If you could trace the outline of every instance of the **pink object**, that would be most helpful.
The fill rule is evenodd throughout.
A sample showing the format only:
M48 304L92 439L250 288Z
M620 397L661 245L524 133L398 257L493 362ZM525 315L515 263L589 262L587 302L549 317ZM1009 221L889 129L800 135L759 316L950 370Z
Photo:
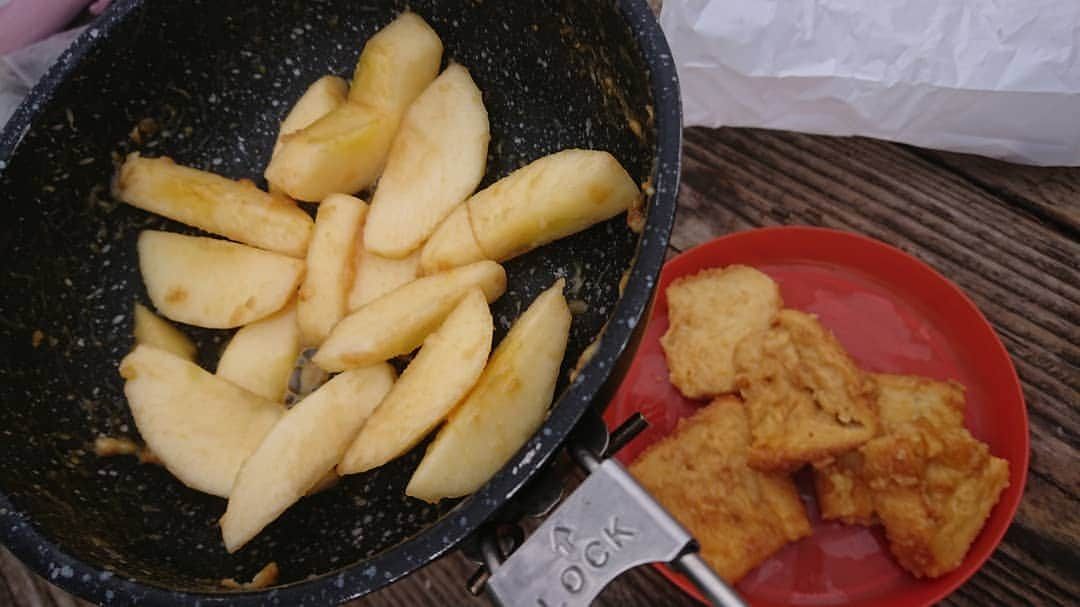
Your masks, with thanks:
M0 56L42 39L62 29L89 4L91 0L0 0Z

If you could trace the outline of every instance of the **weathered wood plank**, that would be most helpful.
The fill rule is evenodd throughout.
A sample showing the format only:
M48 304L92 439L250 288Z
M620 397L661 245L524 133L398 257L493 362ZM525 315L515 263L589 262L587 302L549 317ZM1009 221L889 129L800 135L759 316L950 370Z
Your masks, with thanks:
M924 150L916 150L923 157L967 178L972 182L1057 227L1070 233L1075 237L1080 234L1080 171L1048 167L1022 166L972 155Z

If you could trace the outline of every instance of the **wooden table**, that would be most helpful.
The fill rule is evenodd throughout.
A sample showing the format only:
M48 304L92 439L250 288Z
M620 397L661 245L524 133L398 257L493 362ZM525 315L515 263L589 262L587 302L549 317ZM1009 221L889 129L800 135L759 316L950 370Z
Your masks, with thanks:
M943 603L950 605L1068 605L1080 598L1080 457L1080 270L1080 169L1032 168L961 155L934 152L878 141L742 129L690 129L686 132L678 218L671 242L671 255L724 233L759 226L783 224L821 225L863 233L901 248L930 264L965 289L995 326L1012 357L1023 382L1031 426L1031 465L1024 500L1000 548L972 579ZM486 605L488 601L468 595L463 586L473 567L456 553L371 596L352 603L357 606ZM6 551L0 548L0 605L17 607L85 605L33 575ZM620 578L602 594L597 604L623 607L695 604L648 566Z

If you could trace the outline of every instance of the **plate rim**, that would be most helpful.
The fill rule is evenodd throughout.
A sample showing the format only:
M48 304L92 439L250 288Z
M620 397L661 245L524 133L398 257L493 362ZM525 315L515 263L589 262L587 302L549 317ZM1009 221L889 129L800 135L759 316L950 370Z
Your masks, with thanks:
M893 245L860 233L825 227L801 225L780 225L744 229L717 236L684 250L664 263L657 285L656 302L650 311L646 322L651 324L661 308L666 309L666 287L675 279L696 272L692 260L717 248L737 247L741 240L776 239L783 243L784 237L799 236L790 240L802 242L808 239L832 239L838 243L845 240L858 246L876 249L878 254L891 255L899 262L928 276L953 296L965 308L963 316L969 316L979 328L987 333L995 347L991 356L1000 357L1006 362L1009 373L1005 379L1018 403L1022 422L1022 432L1016 433L1020 440L1019 461L1010 461L1010 466L1018 468L1015 494L1007 487L994 508L1005 507L1007 524L991 532L989 547L968 563L966 558L955 571L962 571L958 578L929 594L918 605L933 605L950 595L970 580L984 565L999 547L1007 531L1011 527L1024 495L1030 463L1030 423L1022 384L1011 356L998 333L973 300L961 287L923 260ZM709 604L689 580L663 563L653 563L661 574L681 591L703 604ZM825 260L811 253L806 255L790 256L778 255L773 261L785 259L810 261L840 265L839 260ZM850 269L872 278L884 285L893 284L876 274L868 274L861 266L845 265ZM865 599L852 604L888 604L875 599ZM754 601L756 607L770 607L776 603ZM634 373L632 365L627 377ZM703 268L718 267L706 264ZM635 353L634 363L639 359Z

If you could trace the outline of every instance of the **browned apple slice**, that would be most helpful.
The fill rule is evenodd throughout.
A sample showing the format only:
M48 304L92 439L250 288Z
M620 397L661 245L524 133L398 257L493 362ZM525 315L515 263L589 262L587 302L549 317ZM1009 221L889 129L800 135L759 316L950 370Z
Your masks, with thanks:
M296 257L304 257L313 227L312 218L292 201L284 197L272 195L259 189L249 180L236 181L208 172L179 165L168 158L145 158L133 152L120 168L113 185L114 195L122 201L145 210L246 244Z
M206 371L189 361L154 347L139 344L121 363L120 372L126 381L124 390L139 433L147 445L169 471L188 487L214 495L227 497L242 463L256 448L285 411L283 405L260 397Z
M208 328L231 328L247 324L270 315L283 307L294 294L304 272L304 262L294 258L222 240L149 230L141 233L138 240L138 251L141 274L148 293L156 308L166 317L176 321Z
M563 293L564 280L560 279L549 289L540 295L518 319L496 349L475 386L461 404L452 412L432 443L406 488L406 494L430 502L436 502L443 498L464 496L477 490L509 460L539 428L546 417L565 352L571 321L571 315Z
M227 509L221 520L222 534L227 551L235 552L325 477L340 459L362 425L393 385L395 372L387 363L349 371L339 374L295 405L282 417L240 469L230 495Z
M411 352L423 342L425 338L441 324L468 290L480 287L489 303L506 291L506 274L502 267L493 262L484 261L413 281L360 308L338 323L312 360L324 370L332 372L369 365Z
M187 360L194 360L196 353L196 347L189 338L167 321L159 317L141 304L135 304L134 313L134 338L136 344L144 344L168 351Z
M356 248L368 207L362 200L345 194L332 194L321 203L317 214L315 231L308 251L306 275L299 292L297 313L303 346L319 346L331 330L347 313L348 297L354 278Z
M395 386L363 427L338 466L339 474L362 472L381 465L401 455L413 447L438 425L474 384L482 371L491 347L493 323L485 296L479 289L472 289L464 297L438 330L428 336L419 352L402 374Z
M277 402L283 402L289 379L301 350L299 330L297 325L295 304L289 304L280 311L270 316L240 328L223 351L218 364L216 374L256 394Z
M384 257L401 258L417 250L449 213L472 193L483 178L490 136L487 113L479 90L464 67L455 64L450 66L428 86L407 111L391 148L385 169L372 198L371 212L364 230L364 242L367 249Z

